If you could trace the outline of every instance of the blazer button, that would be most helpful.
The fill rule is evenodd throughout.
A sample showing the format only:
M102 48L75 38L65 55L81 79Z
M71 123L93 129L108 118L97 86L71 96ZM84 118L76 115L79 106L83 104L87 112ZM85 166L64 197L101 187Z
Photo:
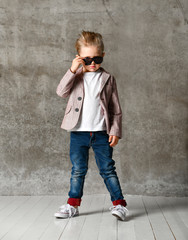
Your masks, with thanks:
M75 111L78 112L80 110L77 108L75 108Z
M82 100L82 97L80 97L76 98L80 101Z

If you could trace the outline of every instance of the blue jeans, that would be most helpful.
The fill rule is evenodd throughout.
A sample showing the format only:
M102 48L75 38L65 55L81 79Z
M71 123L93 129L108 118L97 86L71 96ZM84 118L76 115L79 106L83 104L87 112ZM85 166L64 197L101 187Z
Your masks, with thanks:
M88 168L89 150L92 145L95 156L96 162L100 172L100 174L103 178L106 186L110 194L112 202L116 202L116 200L124 201L125 202L117 175L115 169L115 162L112 158L113 150L108 141L109 137L105 129L104 131L89 132L83 131L74 131L70 132L70 157L72 164L72 169L70 183L69 199L81 199L83 195L83 189L85 178ZM126 205L125 203L121 205Z

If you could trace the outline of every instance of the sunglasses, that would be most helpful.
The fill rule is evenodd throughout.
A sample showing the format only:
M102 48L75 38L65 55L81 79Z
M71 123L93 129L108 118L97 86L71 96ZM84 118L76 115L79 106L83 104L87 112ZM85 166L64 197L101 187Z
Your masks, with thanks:
M93 61L97 64L101 64L103 61L103 57L99 56L97 56L92 58L88 57L87 57L83 59L85 63L85 65L90 65Z

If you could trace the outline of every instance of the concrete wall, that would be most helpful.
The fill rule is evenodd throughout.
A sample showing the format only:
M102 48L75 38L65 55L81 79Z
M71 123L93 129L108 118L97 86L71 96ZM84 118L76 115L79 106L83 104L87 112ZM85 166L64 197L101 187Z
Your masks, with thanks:
M66 101L56 95L56 87L64 74L70 66L75 55L74 43L79 33L83 30L97 31L103 35L106 54L102 66L116 77L123 114L123 138L114 149L114 157L123 192L128 194L173 195L183 196L188 195L188 186L187 138L188 132L187 121L188 89L187 85L188 75L188 2L184 0L141 0L116 0L80 0L0 0L0 65L1 113L0 132L1 136L0 169L0 194L4 195L51 194L67 194L69 187L69 182L71 165L69 159L69 133L60 128L66 105ZM89 168L85 184L84 193L107 193L104 183L98 173L93 153L91 148Z

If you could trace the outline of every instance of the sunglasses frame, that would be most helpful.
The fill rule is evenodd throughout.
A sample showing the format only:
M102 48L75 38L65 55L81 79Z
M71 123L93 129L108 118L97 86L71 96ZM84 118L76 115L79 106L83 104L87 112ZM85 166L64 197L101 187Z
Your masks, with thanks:
M92 58L88 57L87 57L83 59L85 63L85 65L91 65L91 64L93 61L97 64L101 64L103 61L103 57L101 56L96 56Z

